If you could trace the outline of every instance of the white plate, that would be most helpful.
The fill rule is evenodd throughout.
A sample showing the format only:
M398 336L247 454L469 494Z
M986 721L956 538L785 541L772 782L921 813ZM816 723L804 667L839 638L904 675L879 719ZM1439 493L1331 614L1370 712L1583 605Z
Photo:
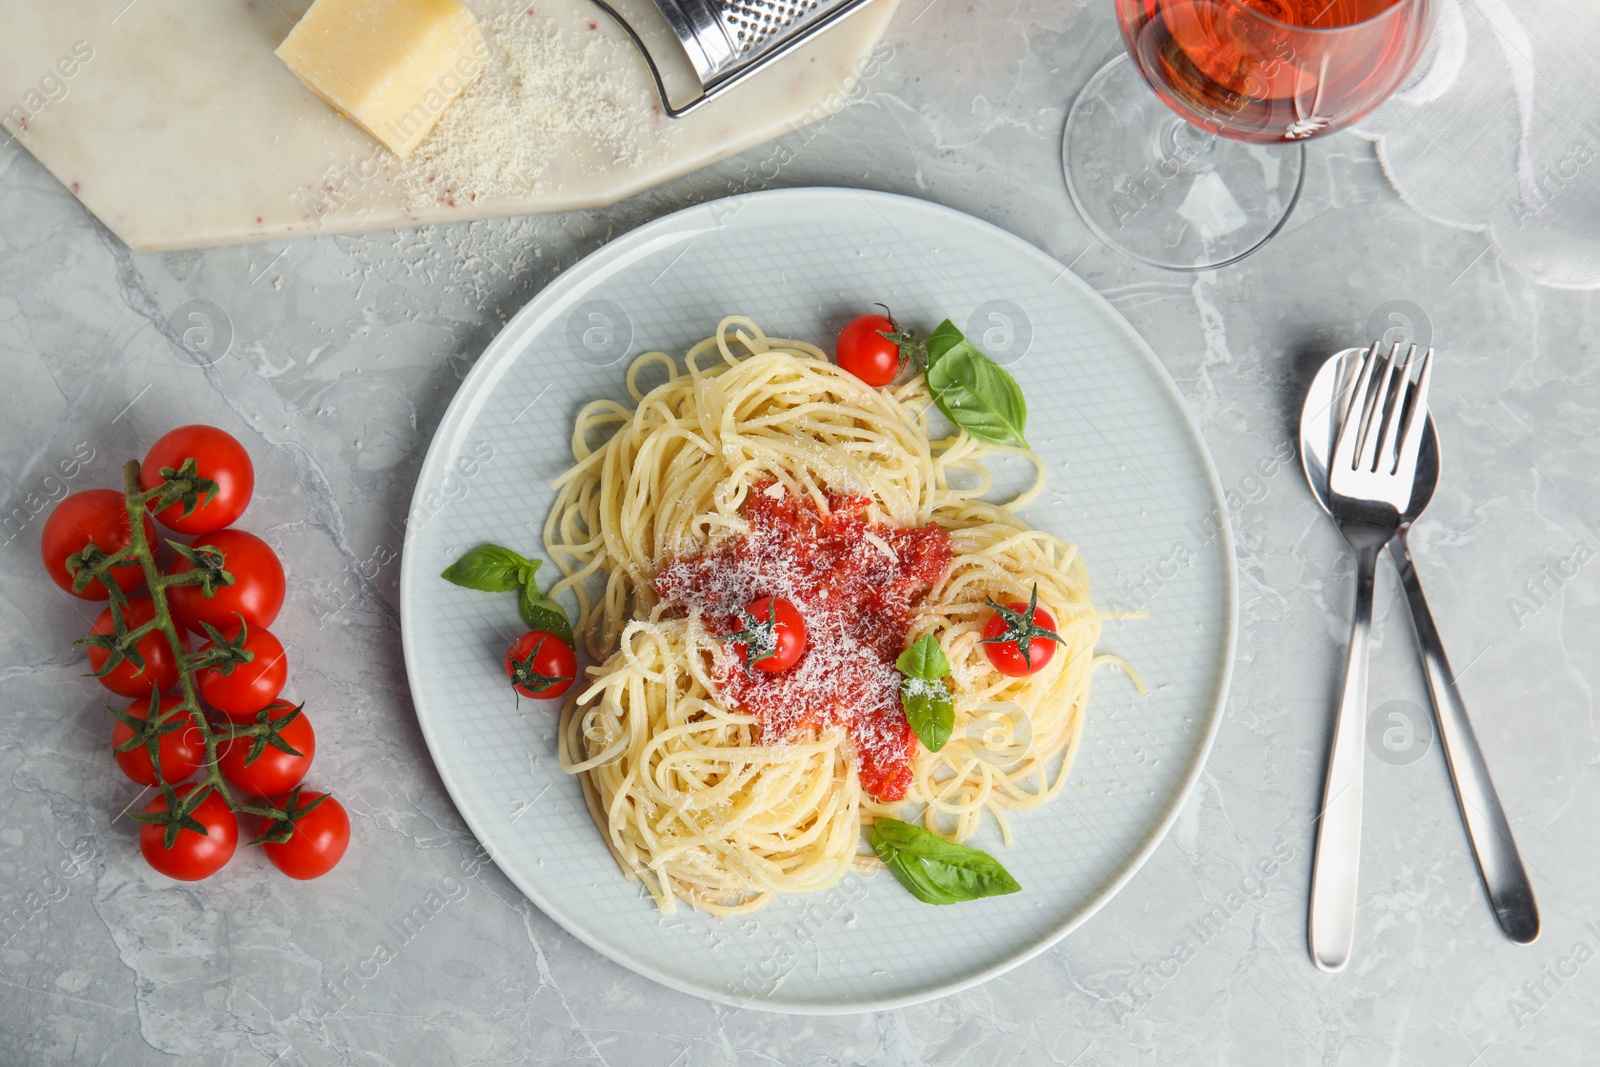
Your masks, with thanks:
M667 986L730 1004L809 1014L879 1010L932 998L980 982L1046 949L1103 905L1160 841L1197 777L1219 721L1232 660L1236 596L1232 546L1222 492L1198 431L1152 352L1110 305L1054 260L1017 238L974 218L915 199L835 188L762 192L691 208L650 223L605 246L552 282L504 328L466 378L431 443L413 500L402 567L401 608L405 655L418 718L442 779L466 821L501 869L544 912L598 952ZM909 896L887 872L849 878L830 893L781 900L752 918L715 919L686 909L664 918L636 884L624 881L588 815L577 783L558 769L554 702L513 701L498 660L521 627L512 596L469 592L440 580L439 572L468 547L489 540L538 556L552 478L569 465L572 416L593 397L628 399L622 377L629 357L652 347L680 353L729 313L748 313L772 333L828 344L845 321L879 301L925 332L948 315L1015 374L1030 401L1029 440L1050 464L1050 489L1024 512L1031 523L1080 544L1101 608L1146 607L1149 619L1107 625L1101 648L1128 656L1151 686L1143 699L1112 669L1098 674L1084 741L1067 790L1047 806L1014 816L1015 847L980 837L1024 886L1022 893L935 909Z

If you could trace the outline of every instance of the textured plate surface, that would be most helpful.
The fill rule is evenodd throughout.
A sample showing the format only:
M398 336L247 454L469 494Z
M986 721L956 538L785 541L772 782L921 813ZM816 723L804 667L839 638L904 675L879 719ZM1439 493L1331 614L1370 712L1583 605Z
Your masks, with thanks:
M402 568L402 628L410 685L427 743L456 805L496 863L540 908L592 948L673 988L730 1003L791 1012L870 1011L923 1000L981 981L1045 949L1103 905L1158 843L1197 777L1220 718L1232 658L1235 612L1233 553L1222 492L1198 433L1169 378L1135 331L1087 285L1033 246L974 218L912 198L850 190L804 189L759 193L695 207L650 223L607 245L556 279L507 325L468 375L435 435L414 496ZM887 874L850 876L830 893L785 899L750 918L714 919L685 909L666 917L618 871L556 755L554 702L513 701L497 661L520 627L513 598L459 590L436 577L460 552L486 539L538 555L554 477L570 463L570 426L580 405L598 396L627 401L623 375L630 357L655 347L679 354L729 313L749 314L773 334L828 343L843 323L878 300L925 331L948 315L1019 378L1030 404L1029 439L1050 465L1050 486L1024 516L1082 547L1100 608L1148 610L1147 620L1108 623L1100 647L1133 660L1151 688L1142 699L1114 669L1098 674L1084 742L1065 792L1047 806L1012 816L1015 844L1006 849L991 827L975 843L994 852L1023 885L1023 893L938 909L916 902Z

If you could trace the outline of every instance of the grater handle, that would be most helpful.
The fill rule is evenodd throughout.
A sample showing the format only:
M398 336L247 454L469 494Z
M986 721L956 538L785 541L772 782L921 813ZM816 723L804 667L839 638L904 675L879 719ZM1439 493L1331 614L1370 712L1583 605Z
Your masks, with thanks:
M656 6L664 15L680 42L688 53L703 86L710 85L718 74L739 60L735 42L731 39L718 7L709 0L655 0Z
M866 6L869 0L847 0L797 34L760 56L759 60L742 65L724 61L725 72L708 77L700 61L713 59L703 46L708 34L694 32L693 25L682 12L685 4L712 21L719 33L716 39L727 43L731 57L734 47L709 0L656 0L656 6L668 20L674 33L679 39L701 79L701 94L680 108L673 105L669 97L663 76L641 36L629 22L605 0L591 0L621 27L644 58L657 88L665 114L674 119L683 117L724 91L732 88L807 42L816 35ZM671 9L678 9L676 18ZM677 17L685 19L680 25Z
M704 92L681 108L675 107L669 97L663 77L653 57L639 34L630 23L605 0L591 0L594 4L615 21L628 36L644 60L656 85L664 113L674 119L680 118L696 109L710 98L710 94ZM679 34L679 28L674 24L673 31ZM691 61L698 63L691 53Z

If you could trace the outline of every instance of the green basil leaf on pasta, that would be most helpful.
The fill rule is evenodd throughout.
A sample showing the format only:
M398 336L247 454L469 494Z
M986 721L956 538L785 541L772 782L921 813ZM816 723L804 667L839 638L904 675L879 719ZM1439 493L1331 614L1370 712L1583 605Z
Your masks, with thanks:
M906 889L927 904L947 904L1018 892L1021 887L999 862L985 852L950 841L925 829L894 819L880 819L872 824L869 836L874 851Z
M947 318L934 331L926 341L924 347L926 352L927 366L930 368L955 346L965 342L964 334Z
M502 592L514 590L531 581L541 562L530 560L502 546L486 543L471 550L443 571L441 576L456 585L484 592Z
M556 600L540 591L530 574L528 582L521 588L519 595L519 613L530 630L538 630L553 634L575 648L574 634L566 612Z
M901 700L908 722L921 743L931 752L940 751L948 741L952 733L954 721L953 701L948 687L942 680L908 677L902 684Z
M919 638L898 657L896 665L900 672L909 678L933 680L939 680L950 674L952 669L936 638L929 633Z
M933 357L934 337L929 340L930 364L927 374L927 383L935 403L950 420L971 436L986 443L1029 447L1024 436L1027 413L1026 402L1019 385L1009 373L963 338L952 341L951 334L960 335L946 320L934 334L941 338L938 358Z

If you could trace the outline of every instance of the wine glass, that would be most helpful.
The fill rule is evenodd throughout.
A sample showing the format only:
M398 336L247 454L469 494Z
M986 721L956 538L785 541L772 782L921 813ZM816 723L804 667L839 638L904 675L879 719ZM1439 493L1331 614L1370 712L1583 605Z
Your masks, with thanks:
M1102 68L1076 99L1063 136L1063 164L1072 201L1088 225L1108 244L1151 264L1177 270L1208 270L1235 261L1258 248L1281 228L1297 200L1304 177L1304 140L1339 130L1356 121L1394 92L1415 66L1431 29L1434 0L1114 0L1127 52Z

